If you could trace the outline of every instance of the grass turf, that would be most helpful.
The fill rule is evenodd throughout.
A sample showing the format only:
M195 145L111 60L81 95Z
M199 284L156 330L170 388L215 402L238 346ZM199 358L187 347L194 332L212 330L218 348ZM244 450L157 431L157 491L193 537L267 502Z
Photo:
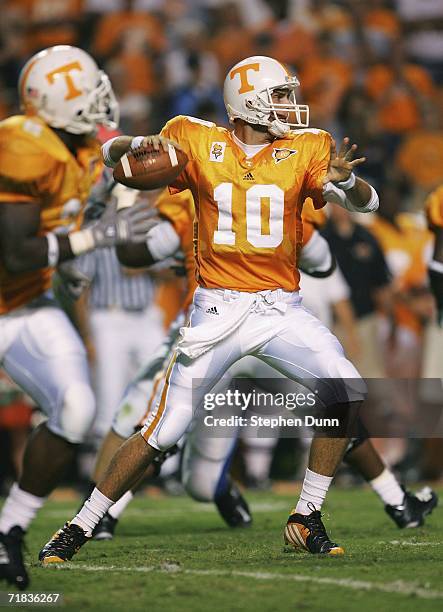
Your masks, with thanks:
M285 495L256 493L248 495L254 515L254 526L245 530L231 530L226 527L211 505L198 504L185 497L156 499L137 498L131 505L118 526L117 537L111 542L91 542L84 547L71 563L41 569L36 560L38 551L56 529L72 516L77 506L73 503L49 502L32 526L27 537L28 552L26 556L32 581L32 592L62 592L64 596L63 610L147 610L151 612L224 611L357 611L434 611L443 609L442 559L443 528L440 508L436 509L424 528L404 531L398 530L384 512L378 499L368 490L331 490L324 512L324 520L331 537L345 547L346 555L342 558L327 558L285 551L282 542L282 528L295 498ZM2 582L0 590L9 591Z

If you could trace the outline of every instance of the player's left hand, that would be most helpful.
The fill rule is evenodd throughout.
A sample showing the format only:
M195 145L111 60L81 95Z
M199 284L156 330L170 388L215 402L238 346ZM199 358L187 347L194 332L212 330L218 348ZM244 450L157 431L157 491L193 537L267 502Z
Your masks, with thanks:
M353 159L354 153L357 148L356 144L349 145L350 141L349 137L345 137L337 154L335 141L332 139L331 148L330 160L327 173L323 180L323 185L329 182L336 183L345 181L349 178L355 167L364 162L367 159L364 157Z

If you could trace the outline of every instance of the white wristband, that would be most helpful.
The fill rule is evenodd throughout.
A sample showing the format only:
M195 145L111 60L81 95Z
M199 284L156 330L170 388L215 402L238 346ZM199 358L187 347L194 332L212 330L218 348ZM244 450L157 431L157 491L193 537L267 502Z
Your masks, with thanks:
M101 148L103 160L104 163L107 167L114 168L117 162L116 162L111 158L110 154L110 150L112 143L119 137L114 137L103 144Z
M429 269L438 273L443 274L443 263L437 261L433 259L429 262L428 267Z
M344 181L335 183L337 187L345 191L352 189L354 186L356 181L356 177L354 173L352 171L349 177L346 181Z
M57 238L55 234L49 231L46 235L48 246L48 251L47 255L48 259L48 267L54 267L58 264L59 256L59 243Z
M77 256L81 254L92 250L95 248L95 244L93 234L91 229L85 229L83 230L77 231L69 234L68 236L71 249L73 253Z
M113 142L119 137L115 137L103 143L101 150L104 164L108 167L113 168L116 166L117 162L113 160L110 154L110 149ZM130 146L130 149L133 150L140 146L144 139L144 136L137 136L132 139Z

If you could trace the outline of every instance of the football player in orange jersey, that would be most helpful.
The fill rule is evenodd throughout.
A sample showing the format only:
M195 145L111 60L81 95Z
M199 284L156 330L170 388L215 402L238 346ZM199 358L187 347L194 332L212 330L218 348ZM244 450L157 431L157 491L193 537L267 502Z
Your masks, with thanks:
M146 212L136 208L118 213L112 206L99 221L88 230L79 230L84 205L91 187L101 173L100 145L94 134L98 124L116 128L118 120L118 107L109 80L87 53L74 47L57 46L42 51L31 58L20 73L19 92L23 113L0 122L0 355L2 366L15 382L33 398L49 419L30 436L19 482L13 485L0 514L0 577L24 589L28 582L21 551L23 535L38 510L58 482L72 458L76 445L82 442L94 418L95 408L84 347L64 312L58 307L51 292L52 272L57 265L91 249L143 239L148 228Z
M308 129L308 108L295 102L295 91L299 83L279 62L265 56L255 56L242 61L230 70L225 81L224 95L227 112L234 127L232 132L211 123L188 117L176 117L166 125L159 136L146 137L146 141L160 147L175 139L188 155L189 163L171 187L172 191L191 190L195 204L195 251L198 287L194 296L190 325L181 330L182 338L169 365L159 401L150 413L141 434L133 435L115 455L106 474L76 517L56 534L39 554L43 563L67 561L90 538L94 527L114 502L138 480L158 453L176 443L192 421L194 409L233 363L248 354L255 355L290 378L316 388L322 401L334 415L339 410L346 417L364 399L366 388L357 371L346 358L338 341L317 319L303 308L298 291L299 275L295 263L302 237L301 214L305 200L311 197L316 208L322 208L327 198L352 211L369 212L378 209L378 196L370 185L352 172L364 159L352 159L356 147L345 140L337 155L330 135L322 130ZM321 506L349 441L344 432L340 439L330 427L312 441L309 464L299 501L289 517L285 530L285 539L297 548L320 554L341 555L344 549L329 539L321 519ZM113 166L132 144L132 137L119 137L103 148L105 163Z

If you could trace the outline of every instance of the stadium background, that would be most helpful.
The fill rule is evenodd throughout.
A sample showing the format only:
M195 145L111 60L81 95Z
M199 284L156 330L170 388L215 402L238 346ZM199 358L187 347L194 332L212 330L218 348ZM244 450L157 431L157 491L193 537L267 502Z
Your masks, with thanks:
M300 97L311 108L311 125L331 131L337 140L348 134L359 146L359 153L369 158L360 173L378 189L381 201L380 216L369 221L369 229L382 247L391 276L387 292L388 306L376 305L381 329L379 345L384 375L399 379L421 377L427 355L427 343L435 315L433 301L427 287L426 259L431 253L431 234L427 231L424 208L427 196L443 182L443 5L440 0L386 0L325 2L321 0L246 0L231 3L220 0L3 0L0 4L0 119L18 111L16 86L19 72L27 58L39 49L56 44L72 44L88 50L109 74L121 106L121 126L124 133L140 134L155 133L172 115L189 114L227 124L220 88L227 69L243 57L255 54L270 55L292 66L301 81ZM21 449L32 419L28 401L2 378L0 390L0 419L1 457L0 479L6 488L20 462ZM402 474L410 480L440 477L443 466L440 440L413 441L403 444L394 457ZM287 440L278 446L272 474L276 479L293 478L293 445ZM67 482L78 483L78 472L67 475Z

